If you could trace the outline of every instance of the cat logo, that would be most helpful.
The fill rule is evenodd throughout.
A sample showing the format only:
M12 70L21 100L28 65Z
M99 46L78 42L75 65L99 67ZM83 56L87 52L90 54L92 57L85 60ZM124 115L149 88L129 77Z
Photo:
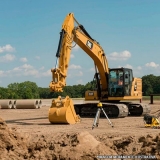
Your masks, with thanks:
M88 96L94 96L94 92L90 92L89 91Z
M86 45L91 49L92 49L93 45L93 43L88 40L87 41Z
M135 92L137 89L137 82L135 82L134 89Z

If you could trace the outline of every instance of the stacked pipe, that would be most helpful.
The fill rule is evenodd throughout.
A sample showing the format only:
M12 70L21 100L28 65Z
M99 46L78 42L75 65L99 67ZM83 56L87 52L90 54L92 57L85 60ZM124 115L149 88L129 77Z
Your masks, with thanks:
M0 100L1 109L11 109L12 107L12 101L7 99L3 100Z
M16 109L16 100L11 100L12 102L12 109Z
M38 100L38 108L40 109L42 106L42 101L40 100Z
M38 100L17 100L16 103L16 108L19 109L37 109L39 105L39 104Z
M40 100L27 100L29 99L25 100L27 99L23 100L25 99L21 100L23 99L19 100L20 99L16 100L0 100L0 105L2 109L12 109L10 108L15 109L40 109L42 106L42 101Z

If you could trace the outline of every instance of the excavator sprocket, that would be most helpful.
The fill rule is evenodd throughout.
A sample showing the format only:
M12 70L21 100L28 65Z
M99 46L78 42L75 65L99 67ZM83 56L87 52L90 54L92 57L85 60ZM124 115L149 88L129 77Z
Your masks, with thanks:
M150 113L151 110L149 105L144 103L129 103L125 105L129 106L128 107L129 111L129 116L142 116L146 114Z
M49 110L49 119L50 123L57 124L61 123L62 124L74 124L80 122L80 116L78 115L76 115L76 113L74 109L73 101L72 101L67 95L65 99L62 99L60 95L57 99L53 100L52 99L52 104Z

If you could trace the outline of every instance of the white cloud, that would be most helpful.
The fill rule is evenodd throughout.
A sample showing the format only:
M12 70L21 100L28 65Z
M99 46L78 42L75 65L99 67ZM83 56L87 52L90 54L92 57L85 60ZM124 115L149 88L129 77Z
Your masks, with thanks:
M69 56L72 58L76 57L72 54Z
M77 51L81 48L76 44L74 44L72 49L73 53L75 51Z
M137 67L138 70L142 70L142 67L140 66Z
M28 64L25 64L21 66L21 68L26 69L33 69L33 66L32 66Z
M42 70L40 70L45 68L43 67L42 67L39 69L34 68L32 65L28 64L24 64L24 65L16 67L11 70L4 71L0 70L0 77L5 77L3 76L7 77L22 76L32 76L37 78L49 76L52 76L51 71L52 70L49 70L42 72Z
M118 68L124 67L122 68L128 68L133 69L133 67L129 64L127 64L123 66L118 66Z
M154 62L149 62L151 63L146 63L145 66L149 67L153 67L156 68L160 65L158 64L157 64Z
M18 72L22 70L22 68L20 67L15 67L13 70L13 71Z
M11 52L15 51L15 48L14 48L9 44L6 45L1 47L0 45L0 53L7 52Z
M95 67L94 69L93 67L88 70L88 71L95 72Z
M38 70L34 69L29 70L31 69L27 70L24 70L26 71L22 74L25 76L35 76L39 73Z
M43 66L38 70L44 70L45 67Z
M128 51L126 50L122 52L117 53L119 52L114 52L109 54L108 57L110 60L126 60L131 57L131 53Z
M28 61L26 57L24 57L19 59L21 60L19 61L23 62L27 62Z
M81 69L81 67L82 66L73 64L68 67L70 69Z
M72 76L72 74L68 73L67 72L67 76L68 78Z
M82 79L78 80L77 79L77 84L84 84L84 83Z
M36 56L35 59L39 60L41 58L38 56Z
M5 72L1 70L0 71L0 77L4 77L5 76Z
M83 76L83 73L84 72L80 71L75 75L78 76Z
M133 68L131 65L127 64L123 67L126 68L134 69Z
M0 62L9 62L14 60L15 59L15 55L10 54L6 54L6 55L0 57Z
M52 74L51 70L47 70L47 71L42 73L41 76L46 76L44 77L49 76L50 76L51 78Z

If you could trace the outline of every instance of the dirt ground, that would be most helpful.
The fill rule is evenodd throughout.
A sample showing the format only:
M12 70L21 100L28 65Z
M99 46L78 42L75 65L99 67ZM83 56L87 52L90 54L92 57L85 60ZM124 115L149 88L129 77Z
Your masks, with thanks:
M49 123L48 118L48 112L51 100L42 100L43 105L41 109L1 109L0 112L0 132L0 159L5 160L11 159L15 160L24 159L54 160L65 159L76 160L83 159L89 160L94 159L94 160L102 158L105 159L143 159L160 159L160 129L152 129L144 127L143 117L129 117L113 119L110 119L114 126L113 129L109 124L108 120L105 118L100 118L98 127L92 130L94 118L82 118L81 123L73 125L53 125ZM160 109L160 101L155 101L155 103L151 105L151 112L154 112ZM149 101L145 101L142 103L149 103Z

